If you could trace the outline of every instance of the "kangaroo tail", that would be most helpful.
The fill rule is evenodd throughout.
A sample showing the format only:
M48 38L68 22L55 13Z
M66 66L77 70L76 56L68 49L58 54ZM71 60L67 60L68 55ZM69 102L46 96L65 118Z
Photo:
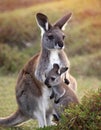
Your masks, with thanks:
M0 118L0 126L7 127L16 126L22 123L23 122L28 120L28 118L24 116L24 114L19 110L18 109L15 113L10 116L6 118Z

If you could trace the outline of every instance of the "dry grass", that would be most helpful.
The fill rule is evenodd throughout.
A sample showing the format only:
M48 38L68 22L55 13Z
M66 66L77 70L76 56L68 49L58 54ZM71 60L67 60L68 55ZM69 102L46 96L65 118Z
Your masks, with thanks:
M16 9L29 7L33 5L34 7L34 5L46 2L54 1L52 0L2 0L4 1L0 1L0 12L2 12L11 11Z

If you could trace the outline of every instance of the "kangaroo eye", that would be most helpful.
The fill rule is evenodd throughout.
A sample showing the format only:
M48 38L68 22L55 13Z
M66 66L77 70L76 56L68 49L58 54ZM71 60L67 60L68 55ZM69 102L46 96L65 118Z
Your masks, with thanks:
M56 79L53 77L51 77L51 80L54 81Z
M51 34L49 34L48 37L48 39L52 40L53 38L54 40L54 36Z

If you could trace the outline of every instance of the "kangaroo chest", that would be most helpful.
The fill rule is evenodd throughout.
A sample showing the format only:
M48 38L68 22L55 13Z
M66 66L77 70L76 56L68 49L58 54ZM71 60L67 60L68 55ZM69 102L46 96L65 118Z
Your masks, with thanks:
M37 79L44 82L45 80L45 74L46 74L53 68L53 64L55 63L59 65L60 67L62 64L61 60L59 56L59 52L57 50L53 50L49 52L51 53L47 55L49 56L44 56L44 57L41 61L40 63L39 61L39 64L35 72L35 77L36 75Z
M50 65L49 66L50 70L52 68L54 63L59 64L60 66L61 63L60 58L58 52L59 51L53 50L55 51L51 51L49 59Z

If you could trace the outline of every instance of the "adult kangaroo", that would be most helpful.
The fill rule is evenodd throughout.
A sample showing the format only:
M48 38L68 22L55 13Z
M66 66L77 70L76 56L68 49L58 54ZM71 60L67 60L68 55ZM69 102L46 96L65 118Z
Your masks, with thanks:
M45 79L45 74L46 74L51 70L54 63L56 63L60 66L67 66L69 69L69 61L63 49L64 47L64 34L62 30L65 24L67 23L71 16L71 13L67 14L59 20L53 25L50 24L48 20L47 16L41 13L37 13L36 16L37 22L39 26L41 29L41 49L40 53L31 58L28 62L23 68L20 72L18 78L16 86L16 98L18 105L18 109L15 113L10 116L6 118L0 118L0 126L6 126L4 127L20 125L19 124L30 119L37 119L39 124L39 127L43 127L52 124L51 119L52 114L47 113L51 113L49 111L52 113L53 107L52 101L50 99L51 89L47 88L44 83ZM67 71L67 75L71 86L75 86L76 83L73 77Z

